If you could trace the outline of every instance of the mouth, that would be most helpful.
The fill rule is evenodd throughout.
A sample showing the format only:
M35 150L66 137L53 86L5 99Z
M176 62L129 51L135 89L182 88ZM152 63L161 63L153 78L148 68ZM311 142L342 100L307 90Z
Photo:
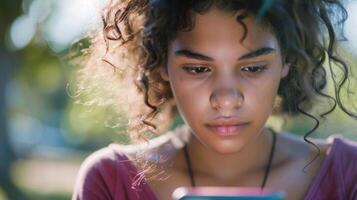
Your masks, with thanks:
M215 133L220 136L228 136L237 135L241 133L243 129L246 125L247 124L241 124L243 125L238 125L220 126L209 126L211 130Z
M220 136L226 137L227 136L231 136L240 134L244 128L249 124L247 123L242 123L238 124L232 124L214 125L208 125L209 128L216 134Z

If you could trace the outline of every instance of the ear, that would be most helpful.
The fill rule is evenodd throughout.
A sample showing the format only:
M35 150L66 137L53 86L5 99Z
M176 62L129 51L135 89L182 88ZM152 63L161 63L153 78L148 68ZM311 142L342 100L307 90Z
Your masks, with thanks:
M169 81L169 78L167 68L163 66L160 66L159 68L159 72L162 79L166 81Z
M284 78L288 75L290 67L290 63L285 63L282 68L281 74L281 78Z

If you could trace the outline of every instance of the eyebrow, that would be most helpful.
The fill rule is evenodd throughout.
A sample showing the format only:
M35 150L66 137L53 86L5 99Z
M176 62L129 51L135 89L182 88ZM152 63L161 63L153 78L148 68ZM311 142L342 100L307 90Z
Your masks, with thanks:
M182 49L175 51L175 55L178 56L183 56L189 58L190 58L207 61L213 61L214 59L208 56L188 49ZM246 54L237 59L240 60L248 59L264 55L270 54L276 52L276 49L269 47L265 47L249 52Z
M181 56L185 57L190 58L201 60L208 61L213 61L214 59L210 57L194 51L187 49L182 49L175 51L175 55L177 56Z

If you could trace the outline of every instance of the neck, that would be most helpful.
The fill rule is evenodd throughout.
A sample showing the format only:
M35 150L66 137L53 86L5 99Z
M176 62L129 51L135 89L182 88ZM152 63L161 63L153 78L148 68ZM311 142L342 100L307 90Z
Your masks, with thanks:
M216 179L228 182L231 180L238 180L248 174L254 174L259 173L263 174L268 162L270 152L272 143L272 135L268 129L263 129L259 136L249 143L247 144L238 152L230 154L222 154L210 148L205 146L194 136L192 136L188 144L188 150L195 177L201 176L199 175L212 177Z

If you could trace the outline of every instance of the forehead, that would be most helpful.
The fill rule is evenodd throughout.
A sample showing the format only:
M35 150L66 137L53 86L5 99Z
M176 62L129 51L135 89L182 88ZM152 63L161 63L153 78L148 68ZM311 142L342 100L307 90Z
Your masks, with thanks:
M277 39L267 26L258 23L252 15L249 15L240 22L237 20L237 16L241 15L241 12L234 13L228 12L216 8L212 8L203 14L194 14L194 25L192 30L186 32L182 31L178 33L176 38L171 42L169 46L175 48L189 48L193 49L198 48L206 49L233 48L243 52L247 52L263 47L271 47L279 50ZM247 34L242 42L241 40L244 36L245 29Z

